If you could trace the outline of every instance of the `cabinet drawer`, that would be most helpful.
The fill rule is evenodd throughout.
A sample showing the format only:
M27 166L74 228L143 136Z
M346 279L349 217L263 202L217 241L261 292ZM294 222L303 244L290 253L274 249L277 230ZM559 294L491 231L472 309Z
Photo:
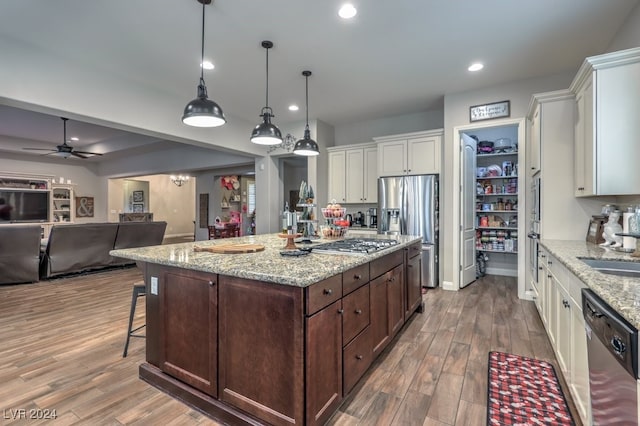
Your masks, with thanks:
M361 332L370 323L369 284L361 287L343 298L343 345L345 345Z
M414 244L413 244L407 248L406 248L408 255L408 259L412 258L420 254L421 254L421 245L420 243L416 243Z
M342 273L334 276L307 287L306 292L306 314L311 315L342 297Z
M398 265L403 263L403 257L404 255L403 250L398 250L381 258L375 260L370 263L370 278L375 278L392 269Z
M370 327L366 327L351 343L344 348L343 355L343 362L344 374L343 374L344 396L350 391L370 366L372 361L372 348Z
M347 271L343 273L343 295L346 295L350 293L365 284L369 282L369 263L354 268Z

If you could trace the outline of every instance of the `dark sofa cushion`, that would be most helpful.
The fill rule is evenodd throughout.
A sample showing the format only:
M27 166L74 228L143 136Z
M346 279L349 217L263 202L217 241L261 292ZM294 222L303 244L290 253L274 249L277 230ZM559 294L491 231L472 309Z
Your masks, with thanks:
M26 283L39 281L38 268L40 251L41 231L41 225L15 225L13 224L0 227L0 284Z
M165 221L158 221L154 222L119 222L118 229L113 249L120 249L141 247L158 245L162 244L167 224ZM111 264L116 265L135 263L131 259L112 257Z
M109 265L112 259L108 252L113 249L118 228L118 223L95 223L88 224L54 225L51 230L47 247L42 259L41 270L41 277L49 277L62 274L77 272L105 267Z

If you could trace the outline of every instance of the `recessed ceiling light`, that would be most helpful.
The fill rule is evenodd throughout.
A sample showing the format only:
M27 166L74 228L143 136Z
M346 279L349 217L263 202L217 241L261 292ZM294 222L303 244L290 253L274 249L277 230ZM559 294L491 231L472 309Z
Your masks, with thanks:
M79 138L77 137L71 137L70 140L73 141L79 141Z
M468 67L468 70L474 72L483 69L484 65L481 63L474 63Z
M291 111L298 111L299 109L299 107L297 105L293 104L288 107L288 109Z
M350 19L354 17L357 13L357 9L351 4L350 3L346 3L340 8L338 13L341 18L346 19Z
M205 70L211 70L215 68L214 64L212 62L208 61L204 61L201 65Z

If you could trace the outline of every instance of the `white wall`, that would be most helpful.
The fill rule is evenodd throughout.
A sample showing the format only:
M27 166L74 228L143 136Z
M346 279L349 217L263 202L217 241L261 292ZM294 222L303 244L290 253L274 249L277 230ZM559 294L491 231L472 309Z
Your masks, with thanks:
M607 49L606 52L611 52L640 46L640 2L631 12Z
M402 115L369 120L337 126L335 128L335 145L344 145L367 142L371 142L373 137L377 137L440 128L444 125L444 109L438 109L436 110L418 112Z
M103 222L107 220L107 207L106 186L102 186L103 179L96 174L96 165L92 163L82 162L82 160L68 159L63 162L56 160L50 160L45 157L39 156L3 153L0 159L0 173L5 172L42 175L49 176L57 180L63 176L66 182L69 178L74 185L74 197L87 196L94 197L94 218L76 218L76 223Z
M511 119L526 117L529 104L532 94L555 90L567 89L577 69L562 74L518 81L474 91L451 94L445 95L443 157L443 168L440 179L440 224L441 228L440 261L442 283L455 289L459 287L458 267L459 263L459 236L457 230L459 226L459 186L459 142L453 132L454 127L469 125L469 106L505 100L511 100ZM519 141L519 150L526 150L526 145ZM499 124L499 120L495 120L495 124Z

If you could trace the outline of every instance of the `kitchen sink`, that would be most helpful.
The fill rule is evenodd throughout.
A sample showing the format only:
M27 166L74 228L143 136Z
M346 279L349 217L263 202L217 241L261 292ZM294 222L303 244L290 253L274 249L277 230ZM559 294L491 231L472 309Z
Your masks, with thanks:
M602 273L620 276L636 278L640 278L640 262L634 262L615 260L592 259L586 258L578 258L584 263L596 270Z

